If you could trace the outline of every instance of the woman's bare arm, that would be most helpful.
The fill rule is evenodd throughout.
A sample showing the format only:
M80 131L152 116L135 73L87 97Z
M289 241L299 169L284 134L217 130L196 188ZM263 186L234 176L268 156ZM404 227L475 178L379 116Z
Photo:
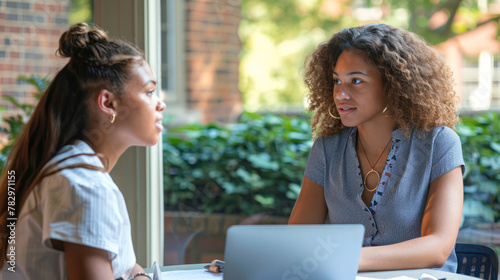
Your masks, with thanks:
M79 244L64 242L63 247L68 275L69 280L86 280L90 279L99 280L114 280L112 266L109 258L109 254L107 251Z
M326 216L328 212L324 196L324 188L321 186L315 183L306 177L305 176L302 186L301 191L293 209L289 220L289 224L325 224Z
M422 222L421 237L390 245L362 248L359 266L359 271L406 269L417 268L440 267L445 263L451 252L455 244L458 232L462 214L463 198L463 183L461 167L457 167L435 180L430 184L427 202Z

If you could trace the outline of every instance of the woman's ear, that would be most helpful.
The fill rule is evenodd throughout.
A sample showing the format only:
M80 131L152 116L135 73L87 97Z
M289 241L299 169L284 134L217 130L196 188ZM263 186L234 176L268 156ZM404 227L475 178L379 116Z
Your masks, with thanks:
M116 106L117 100L116 96L111 92L105 89L101 89L103 90L100 90L97 96L97 107L98 107L100 111L104 112L106 115L110 116L114 114L117 114Z

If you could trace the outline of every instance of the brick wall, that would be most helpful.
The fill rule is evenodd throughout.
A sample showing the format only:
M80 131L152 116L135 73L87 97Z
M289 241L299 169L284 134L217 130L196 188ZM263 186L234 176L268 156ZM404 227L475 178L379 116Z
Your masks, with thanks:
M68 28L69 0L52 0L38 1L28 0L0 1L0 96L8 95L16 97L22 102L32 104L36 101L32 94L33 88L27 84L18 82L17 78L21 75L28 76L37 75L53 77L61 67L65 64L66 60L56 57L55 52L58 47L58 40L61 34ZM3 118L13 114L16 109L9 102L0 99L0 112ZM1 112L6 110L11 112Z
M238 87L239 65L239 55L241 44L238 33L238 29L241 18L241 0L187 0L186 9L186 47L187 73L186 77L188 102L189 108L199 110L202 116L200 121L204 123L213 122L219 122L223 123L234 122L242 111L242 98Z
M238 29L241 18L241 0L186 0L186 60L187 72L186 76L188 107L201 112L201 123L216 122L227 123L234 122L242 111L242 98L238 87L240 40L238 34ZM65 64L65 60L58 58L54 54L58 45L58 37L68 28L69 0L29 0L7 1L0 0L0 95L9 95L14 96L27 103L35 103L30 86L16 81L19 75L29 76L33 74L54 76L61 67ZM0 100L0 112L16 110L8 101ZM2 112L2 117L7 117L13 113Z

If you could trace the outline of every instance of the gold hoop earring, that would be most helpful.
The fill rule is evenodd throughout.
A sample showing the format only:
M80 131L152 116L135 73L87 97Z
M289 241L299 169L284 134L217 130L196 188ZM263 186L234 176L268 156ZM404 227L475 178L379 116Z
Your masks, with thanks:
M386 111L388 107L386 106L383 110L381 114L385 117L386 117L386 118L390 116L384 114Z
M340 117L336 117L332 115L331 111L331 107L329 107L328 112L330 116L334 119L342 119Z
M116 116L117 115L113 114L110 116L110 123L113 124L115 120Z

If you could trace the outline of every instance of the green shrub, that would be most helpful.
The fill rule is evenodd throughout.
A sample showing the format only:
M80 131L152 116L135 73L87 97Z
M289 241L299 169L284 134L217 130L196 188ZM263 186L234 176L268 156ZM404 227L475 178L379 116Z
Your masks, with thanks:
M271 114L261 115L253 113L244 113L236 124L226 127L213 124L205 125L195 124L169 129L164 138L164 177L166 210L211 212L224 213L244 213L249 215L262 212L266 212L270 214L286 216L290 214L299 192L307 157L312 144L309 122L304 118L295 118L281 117Z
M470 117L462 117L462 124L457 125L457 131L461 139L462 143L464 159L466 166L466 172L464 176L464 209L463 220L464 226L479 223L492 223L500 220L500 123L498 114L491 112Z
M7 126L2 125L0 128L0 132L8 135L9 141L7 145L0 150L0 175L5 165L6 160L12 146L18 134L24 125L26 120L30 117L32 112L34 108L34 105L30 104L21 103L12 96L3 96L0 98L7 100L18 108L21 109L22 113L8 118L0 119L2 123L5 122ZM36 76L32 75L31 77L27 77L23 76L18 77L18 81L21 82L27 83L35 87L36 90L33 96L38 100L41 96L50 83L50 79L48 77L44 77Z
M188 210L206 212L255 214L261 212L267 212L277 215L289 215L299 191L308 154L312 144L309 124L304 118L292 118L245 113L236 125L226 128L214 124L204 125L188 125L169 130L164 137L165 196L166 210ZM462 124L457 125L457 130L462 142L466 171L464 178L464 225L495 222L500 220L500 121L497 113L488 113L469 117L462 117Z

